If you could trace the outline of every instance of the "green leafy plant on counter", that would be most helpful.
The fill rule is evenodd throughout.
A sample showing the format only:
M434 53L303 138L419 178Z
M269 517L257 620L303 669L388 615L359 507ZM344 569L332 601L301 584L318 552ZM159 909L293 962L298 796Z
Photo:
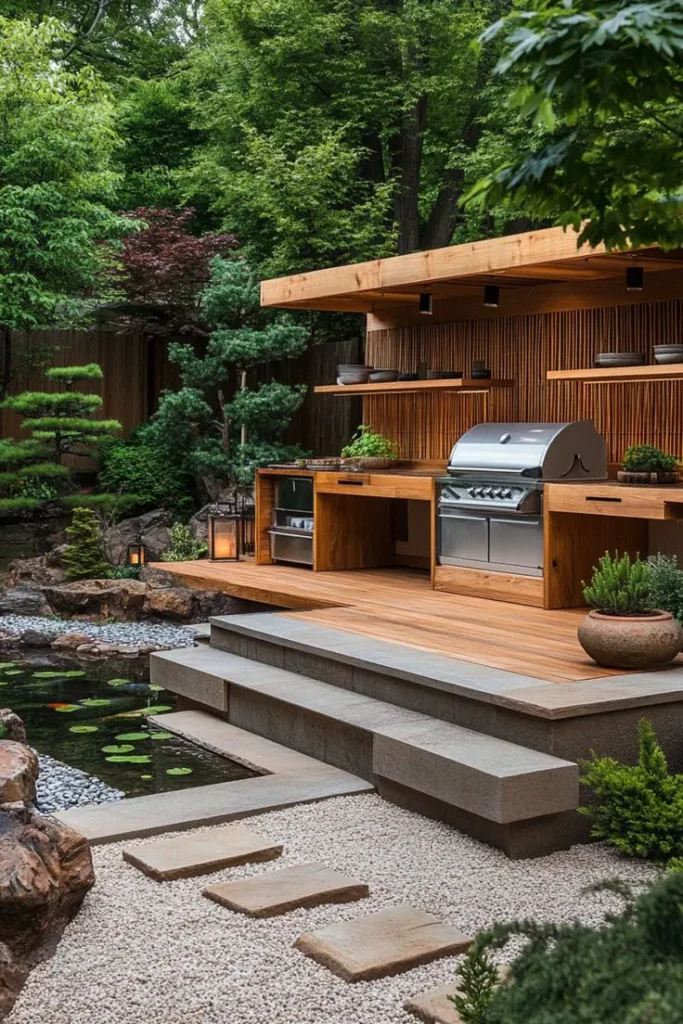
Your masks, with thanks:
M373 432L372 426L361 424L349 445L343 448L341 454L342 458L385 458L396 459L398 454L398 447L397 443L385 437L381 434Z
M161 560L167 562L176 562L197 560L205 555L207 550L206 544L194 538L187 526L181 523L174 523L169 530L170 543L169 548L161 554Z
M637 765L622 764L609 757L598 758L594 754L590 761L582 762L582 784L592 792L595 801L579 810L591 820L591 834L596 838L606 840L624 854L635 857L663 860L683 856L683 775L669 773L666 758L650 722L642 718L639 724L639 751Z
M633 561L627 552L620 557L616 551L613 559L608 551L599 560L598 568L594 568L590 585L582 581L583 593L586 603L606 615L624 616L633 615L645 615L652 610L651 584L647 564L638 558Z
M473 963L483 952L500 951L511 942L525 944L510 966L510 977L496 987L488 975L488 991L482 1004L481 970L461 968L459 986L461 1017L470 1024L575 1024L579 1021L600 1024L681 1024L683 1000L683 873L671 871L636 899L625 886L603 884L595 888L609 889L627 899L623 912L610 915L599 925L540 923L530 919L497 924L478 935L465 960Z
M624 470L631 472L653 473L660 472L665 472L669 473L675 471L677 467L677 461L674 456L666 453L656 447L648 445L639 445L628 448L623 456L622 465Z
M66 530L68 543L62 559L67 579L72 580L106 577L109 567L105 559L102 528L98 515L94 510L86 508L76 508L73 513L71 524Z
M676 556L669 556L659 553L648 558L647 563L648 576L651 590L651 599L653 608L670 612L683 626L683 571L679 567Z

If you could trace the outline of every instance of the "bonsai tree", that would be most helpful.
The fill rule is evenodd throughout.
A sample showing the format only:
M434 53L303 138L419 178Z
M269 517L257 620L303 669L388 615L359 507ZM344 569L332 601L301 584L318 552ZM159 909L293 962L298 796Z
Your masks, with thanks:
M68 543L62 559L67 579L74 580L107 577L110 568L105 559L102 525L95 510L84 507L76 507L73 512L71 524L66 529Z
M599 567L594 569L592 579L589 585L582 581L584 599L588 604L605 615L621 616L628 615L638 616L647 615L651 610L651 583L647 564L638 558L632 561L628 553L624 553L620 558L616 551L614 558L607 552L599 560Z
M260 308L259 281L247 262L240 258L224 259L217 257L213 262L211 283L203 297L203 315L214 327L203 355L198 355L193 345L176 343L169 346L169 358L179 366L183 385L179 391L165 394L150 427L149 440L160 445L176 466L194 475L212 499L230 497L251 486L256 468L274 461L290 460L304 453L297 447L284 444L281 437L304 397L305 386L290 387L274 380L254 388L249 387L248 372L255 366L298 356L305 349L309 333L289 316Z
M628 472L649 473L670 473L675 471L677 467L677 461L674 456L666 453L656 447L649 445L640 445L630 447L626 450L622 462L623 469Z
M46 371L47 378L58 383L62 389L52 392L27 391L7 398L0 404L23 418L22 428L31 432L32 440L23 442L7 442L4 451L0 448L0 462L6 465L6 474L0 477L0 487L10 488L7 495L8 500L35 499L34 503L22 507L34 507L44 499L59 496L58 484L64 490L69 487L70 469L62 463L66 454L93 455L96 444L122 430L119 421L93 418L103 404L101 396L75 390L76 381L101 380L103 375L100 366L93 364L51 368ZM31 480L43 484L42 492L34 486L30 487ZM83 500L78 497L63 499L68 503ZM53 486L49 492L44 489L48 483Z
M361 424L352 439L350 444L343 448L341 454L343 458L381 458L396 459L398 454L398 444L378 433L373 432L370 425Z

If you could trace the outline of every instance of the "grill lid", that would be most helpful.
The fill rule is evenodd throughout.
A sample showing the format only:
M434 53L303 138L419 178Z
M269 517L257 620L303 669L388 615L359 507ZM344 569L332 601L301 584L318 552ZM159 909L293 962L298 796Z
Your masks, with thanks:
M606 479L607 475L606 447L604 439L596 430L591 419L566 423L484 423L469 429L454 445L449 459L448 474L523 477L542 480Z

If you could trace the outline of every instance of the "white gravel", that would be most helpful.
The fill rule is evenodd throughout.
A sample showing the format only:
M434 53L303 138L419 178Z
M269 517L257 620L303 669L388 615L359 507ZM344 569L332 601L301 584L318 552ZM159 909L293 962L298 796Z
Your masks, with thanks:
M406 997L453 979L457 958L448 958L392 978L351 986L291 947L302 932L405 902L436 914L470 934L498 919L533 916L540 920L599 922L606 912L622 905L612 894L581 894L585 886L616 876L631 882L652 880L656 871L647 865L622 860L601 845L580 846L542 859L511 862L504 855L454 830L388 804L373 794L296 807L252 818L247 824L261 835L285 842L284 856L274 864L250 865L194 879L159 884L121 861L122 843L93 850L98 882L52 959L34 971L7 1024L16 1024L236 1024L416 1024L401 1008ZM204 884L252 875L309 860L321 860L370 884L372 897L359 903L299 910L284 916L258 921L235 914L201 897Z
M169 649L187 646L195 644L194 633L191 629L180 626L142 622L119 622L100 624L77 620L63 620L42 616L8 615L0 616L0 629L13 636L21 637L26 631L30 630L54 637L67 633L78 633L89 637L96 641L109 643L134 645L153 644L160 649Z
M36 788L36 806L39 811L46 814L66 810L70 808L117 801L125 797L125 793L108 785L98 778L83 771L68 765L47 755L38 754L40 770Z

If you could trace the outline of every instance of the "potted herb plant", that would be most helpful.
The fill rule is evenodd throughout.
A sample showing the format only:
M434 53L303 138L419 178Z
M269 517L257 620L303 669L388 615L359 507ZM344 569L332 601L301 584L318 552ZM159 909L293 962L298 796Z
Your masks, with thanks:
M677 460L674 456L666 453L656 447L649 445L638 445L627 448L622 461L622 469L616 474L619 482L630 484L668 484L678 482L679 477Z
M342 449L342 458L349 461L357 468L371 470L391 468L398 456L398 444L378 433L373 432L371 426L362 424L352 439L351 443Z
M637 558L633 561L627 553L620 556L616 551L614 558L607 551L593 572L591 583L583 586L584 599L593 608L579 626L578 638L586 653L598 664L607 667L630 669L644 669L663 665L673 660L681 649L683 634L680 626L672 614L652 607L652 585L647 563Z

